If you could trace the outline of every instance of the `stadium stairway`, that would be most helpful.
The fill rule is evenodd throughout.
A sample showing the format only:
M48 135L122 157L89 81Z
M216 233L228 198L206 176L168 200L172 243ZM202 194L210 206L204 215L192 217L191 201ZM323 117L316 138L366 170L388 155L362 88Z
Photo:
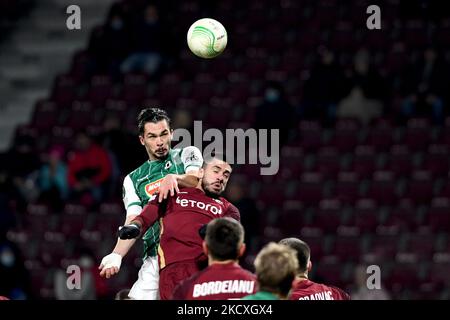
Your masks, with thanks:
M70 16L66 12L67 7L74 1L66 0L39 0L30 14L17 22L13 32L9 37L0 47L0 152L7 150L11 144L15 128L21 124L26 124L30 120L35 103L39 99L47 96L56 75L62 73L70 65L70 61L75 51L86 46L93 27L102 23L105 18L113 0L77 0L81 10L81 30L69 30L66 26L66 19Z

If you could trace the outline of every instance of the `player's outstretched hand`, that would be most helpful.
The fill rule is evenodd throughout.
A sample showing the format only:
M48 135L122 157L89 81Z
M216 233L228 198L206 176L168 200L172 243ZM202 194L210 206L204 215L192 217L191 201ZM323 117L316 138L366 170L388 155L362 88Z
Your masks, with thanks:
M140 232L140 227L134 224L130 224L128 225L127 225L119 227L118 234L119 238L122 239L133 239L139 236Z
M167 174L161 182L159 189L159 195L158 202L162 202L163 200L167 199L168 195L174 196L176 194L175 193L179 192L178 182L175 174Z
M123 257L119 254L113 252L103 258L99 267L100 272L100 276L103 277L109 278L114 275L118 273L120 269L122 258Z

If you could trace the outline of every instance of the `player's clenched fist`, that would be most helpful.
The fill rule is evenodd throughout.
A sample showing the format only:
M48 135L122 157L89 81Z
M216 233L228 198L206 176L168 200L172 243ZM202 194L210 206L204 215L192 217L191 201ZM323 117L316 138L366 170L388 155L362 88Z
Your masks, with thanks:
M122 259L122 255L113 252L103 258L99 267L100 272L100 276L108 278L118 273L120 269Z

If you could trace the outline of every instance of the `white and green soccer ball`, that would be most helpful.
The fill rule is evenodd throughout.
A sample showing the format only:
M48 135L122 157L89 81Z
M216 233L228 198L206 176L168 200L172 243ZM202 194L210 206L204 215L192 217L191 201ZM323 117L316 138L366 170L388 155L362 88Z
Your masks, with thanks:
M187 35L187 42L190 49L196 56L203 58L215 58L223 52L227 44L227 34L226 30L222 24L216 20L209 18L203 18L193 23L189 29Z

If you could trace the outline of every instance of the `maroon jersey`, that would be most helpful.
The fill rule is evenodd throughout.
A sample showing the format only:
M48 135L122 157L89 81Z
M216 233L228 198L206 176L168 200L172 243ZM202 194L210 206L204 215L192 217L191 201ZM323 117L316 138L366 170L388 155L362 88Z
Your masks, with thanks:
M217 199L209 197L201 190L197 188L184 188L173 197L169 197L166 201L159 205L155 196L143 209L141 213L134 220L140 222L145 230L159 219L161 227L160 242L158 249L159 262L161 271L165 266L173 263L191 260L207 260L202 248L202 239L199 234L199 230L201 226L208 223L215 218L230 217L239 221L240 217L239 210L233 205L225 199L221 197Z
M231 262L226 264L213 264L201 271L195 274L181 283L175 288L172 299L177 300L217 300L238 299L250 294L256 293L257 285L256 276L250 272L244 269L235 262Z
M304 280L296 283L293 289L289 299L292 300L350 300L350 296L342 290L336 287L316 283L309 280Z

